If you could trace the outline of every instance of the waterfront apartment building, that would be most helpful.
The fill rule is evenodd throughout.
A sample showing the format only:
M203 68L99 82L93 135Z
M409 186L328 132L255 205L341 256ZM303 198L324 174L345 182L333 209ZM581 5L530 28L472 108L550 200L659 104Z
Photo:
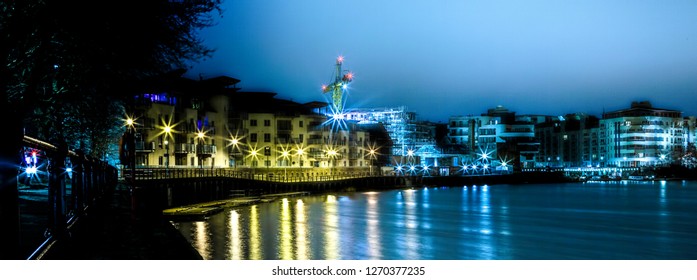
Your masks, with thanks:
M640 167L670 164L679 161L689 145L694 144L695 134L695 117L683 117L680 111L655 108L648 102L632 102L631 108L604 113L601 119L582 113L564 115L536 125L535 134L540 144L540 152L537 158L537 167Z
M522 168L534 166L539 147L539 143L534 136L534 124L539 117L527 115L518 116L513 112L502 106L497 106L478 116L454 116L449 119L448 127L450 143L461 145L466 153L459 160L461 164L469 164L469 162L480 160L484 157L496 165L507 162L514 166Z
M635 167L659 165L672 162L679 159L686 150L691 137L694 137L690 130L690 118L683 118L681 111L655 108L647 101L632 103L630 108L604 113L600 123L601 155L607 165L625 167Z
M236 86L239 80L224 76L198 81L181 77L182 72L175 72L153 83L152 90L137 96L127 110L128 115L135 117L135 163L137 167L188 167L211 168L215 167L258 168L368 167L370 163L366 147L370 140L370 134L352 123L347 124L344 128L333 130L327 125L327 116L315 112L320 108L328 106L325 102L300 103L276 98L273 92L242 92Z
M575 113L551 118L545 122L536 124L535 129L535 135L540 145L540 150L536 161L537 167L584 167L599 166L604 159L601 154L601 150L599 134L599 118L583 113Z

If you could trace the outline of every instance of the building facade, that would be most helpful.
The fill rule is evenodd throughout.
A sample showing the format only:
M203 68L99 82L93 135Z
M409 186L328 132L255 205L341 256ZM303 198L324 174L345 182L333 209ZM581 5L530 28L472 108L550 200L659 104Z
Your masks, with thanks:
M497 106L478 116L454 116L449 119L448 130L451 143L461 145L466 154L462 155L459 161L464 165L479 161L485 160L494 166L523 168L534 166L539 151L539 143L534 136L534 123L530 116L519 116L502 106Z
M604 113L600 123L601 155L605 164L610 166L627 167L637 167L667 164L676 160L684 153L691 138L689 120L687 125L680 111L655 108L647 101L632 103L630 108Z
M236 86L239 81L229 76L197 81L176 76L159 82L155 87L159 90L138 95L127 111L135 120L134 124L136 148L135 163L137 167L202 168L294 168L298 169L344 167L368 168L372 161L368 155L370 139L370 134L352 122L340 129L333 129L327 123L327 116L315 112L329 104L322 102L301 103L275 98L276 94L268 92L242 92Z

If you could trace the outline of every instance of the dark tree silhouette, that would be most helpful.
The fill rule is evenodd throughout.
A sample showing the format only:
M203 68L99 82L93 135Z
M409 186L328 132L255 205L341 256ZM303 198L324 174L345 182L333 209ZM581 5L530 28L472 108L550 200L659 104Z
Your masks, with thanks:
M197 36L197 30L215 24L216 15L221 15L220 0L149 0L95 1L24 0L0 2L0 89L4 93L0 102L0 113L5 124L4 144L0 146L0 222L4 229L0 240L17 247L18 240L17 168L23 133L58 144L63 143L75 149L81 149L95 156L100 156L109 144L103 141L113 137L120 125L119 119L123 116L122 104L138 89L139 81L182 67L188 61L195 61L208 56L213 50L207 48ZM2 248L1 258L17 258L17 248Z

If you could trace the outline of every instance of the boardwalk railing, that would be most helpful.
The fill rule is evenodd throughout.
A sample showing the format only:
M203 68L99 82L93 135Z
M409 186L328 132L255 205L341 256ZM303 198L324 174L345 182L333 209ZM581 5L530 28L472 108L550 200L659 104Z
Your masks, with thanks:
M337 180L380 176L377 172L371 172L369 168L336 169L320 168L315 169L307 168L290 168L286 170L277 168L270 169L258 168L172 168L157 167L153 168L135 168L135 180L152 180L169 179L207 177L222 177L257 180L277 182L311 182Z
M47 180L38 180L46 185L37 185L23 186L24 188L41 189L47 189L48 194L45 203L36 203L31 207L46 207L45 211L30 211L36 213L45 213L46 217L36 216L30 218L36 221L45 221L44 240L38 246L27 258L32 259L40 259L54 243L66 237L74 224L83 216L89 208L96 205L107 191L114 188L118 180L118 170L114 167L101 160L85 155L79 151L73 151L24 135L24 150L25 156L40 154L43 162L36 166L37 160L28 160L20 165L18 184L23 184L22 178L27 179L36 176L43 176Z

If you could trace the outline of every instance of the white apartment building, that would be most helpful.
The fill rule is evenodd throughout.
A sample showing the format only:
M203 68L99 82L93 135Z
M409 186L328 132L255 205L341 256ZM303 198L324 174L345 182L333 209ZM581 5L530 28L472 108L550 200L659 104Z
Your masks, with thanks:
M689 123L684 120L681 111L653 108L650 102L632 102L631 108L604 113L600 123L601 155L608 166L630 167L651 166L673 161L678 159L686 149L691 137Z
M170 90L154 93L145 93L137 96L129 114L135 117L136 167L205 168L303 168L326 167L368 167L370 163L367 146L370 140L369 134L357 128L356 124L350 124L340 130L333 130L327 124L327 116L313 112L318 108L327 107L328 103L312 102L303 104L275 98L276 93L262 92L241 92L235 87L239 80L227 77L196 81L178 77L164 82L171 84Z

